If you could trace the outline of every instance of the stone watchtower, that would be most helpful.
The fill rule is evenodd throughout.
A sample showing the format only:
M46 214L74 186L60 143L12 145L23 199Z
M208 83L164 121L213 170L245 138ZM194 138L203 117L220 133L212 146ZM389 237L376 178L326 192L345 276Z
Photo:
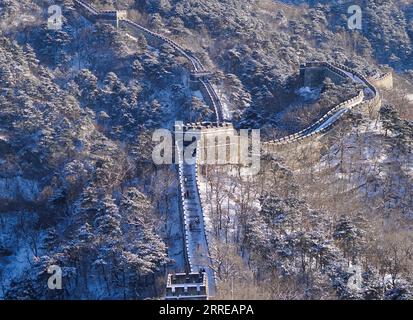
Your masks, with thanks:
M80 0L74 0L74 5L77 10L88 19L93 22L103 22L111 24L117 28L119 27L119 21L127 19L127 10L111 10L101 11L96 8L92 5L87 3Z
M198 273L187 273L169 274L167 282L165 300L208 300L208 278L205 272L200 272Z

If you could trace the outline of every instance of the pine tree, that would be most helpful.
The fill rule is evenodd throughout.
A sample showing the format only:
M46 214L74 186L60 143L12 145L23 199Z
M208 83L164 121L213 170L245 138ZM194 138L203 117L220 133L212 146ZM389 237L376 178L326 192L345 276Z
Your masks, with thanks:
M34 50L32 46L29 44L26 45L26 49L25 60L26 60L28 64L30 69L33 70L36 68L37 68L39 61L36 57L35 51Z
M75 79L76 83L81 91L80 92L83 104L89 104L92 109L95 105L99 93L97 85L97 78L91 71L87 69L83 69L78 74Z
M119 210L112 197L106 194L100 201L95 217L94 224L96 235L107 240L115 241L119 241L122 234L120 221L121 217L119 213Z
M357 227L347 216L341 216L338 222L336 223L333 235L334 240L336 241L339 247L343 250L344 256L354 263L362 247L363 241L364 232Z

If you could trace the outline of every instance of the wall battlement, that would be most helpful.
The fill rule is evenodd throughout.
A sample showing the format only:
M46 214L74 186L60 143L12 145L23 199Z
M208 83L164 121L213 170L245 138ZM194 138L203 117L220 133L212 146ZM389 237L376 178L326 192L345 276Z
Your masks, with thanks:
M311 139L315 139L322 134L329 130L343 117L353 108L358 107L365 107L369 112L380 107L381 103L381 99L378 88L373 83L360 73L348 67L336 63L320 62L310 62L300 66L300 74L304 81L308 69L310 73L308 81L313 81L314 78L319 78L326 75L325 69L329 70L329 74L334 74L343 79L350 78L354 81L362 83L366 86L366 90L362 91L356 96L346 101L341 103L333 108L319 120L309 127L295 134L275 140L263 143L263 150L270 153L277 152L283 145L294 143L302 143Z
M208 300L208 279L205 273L199 272L201 273L185 273L169 274L167 280L166 293L165 300Z
M88 4L80 0L73 0L76 9L89 20L93 22L105 22L124 29L133 35L143 34L151 46L158 47L166 43L170 45L189 61L191 69L191 78L196 78L198 84L198 88L204 96L205 101L217 117L217 122L223 122L223 118L222 105L221 101L208 78L211 76L211 72L205 69L200 60L188 50L184 48L174 41L160 34L153 32L142 26L127 19L127 11L121 11L112 10L106 11L100 11ZM191 86L195 87L193 82Z
M364 84L366 88L354 97L334 107L325 115L311 126L295 134L276 140L264 143L262 149L269 153L276 152L281 147L315 139L328 130L353 108L362 107L369 110L378 108L381 103L378 87L385 86L390 86L391 75L374 79L368 79L358 72L345 66L334 63L322 62L310 62L299 67L304 83L310 84L316 81L320 81L319 77L330 77L334 81L341 81L347 77ZM178 152L179 161L178 170L179 175L180 197L184 228L185 260L188 272L194 274L205 269L204 278L208 277L206 293L208 297L215 294L215 273L211 266L211 259L208 233L206 226L206 218L200 193L199 170L198 165L186 165ZM150 45L158 47L166 43L170 44L175 50L188 60L190 67L190 72L194 75L198 74L202 75L197 79L199 88L208 104L215 113L216 117L216 123L208 122L183 125L175 130L189 130L196 129L206 133L227 132L235 130L231 124L224 122L222 103L209 79L209 73L195 55L172 40L160 34L153 32L142 26L127 19L127 13L119 11L100 11L80 0L73 0L76 8L80 13L92 22L104 21L125 29L132 34L144 34ZM202 288L176 285L172 289L172 274L168 278L167 295L174 296L177 291L185 295L191 289L196 297ZM197 161L199 161L199 152L197 152ZM193 228L195 222L197 228Z

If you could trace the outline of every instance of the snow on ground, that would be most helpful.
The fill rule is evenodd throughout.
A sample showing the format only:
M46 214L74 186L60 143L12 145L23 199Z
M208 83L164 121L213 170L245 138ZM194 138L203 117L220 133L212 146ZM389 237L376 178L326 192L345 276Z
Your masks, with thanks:
M39 193L39 186L37 181L29 180L25 179L21 177L13 177L11 178L0 178L0 198L7 199L14 199L18 195L22 196L26 200L34 200Z
M407 94L407 99L412 102L413 102L413 94L409 94L408 96Z
M204 101L204 97L202 93L200 92L202 91L197 90L192 92L193 96L197 97L198 98L203 101Z
M8 141L8 137L5 133L1 132L0 133L0 140L4 140L2 141L7 142Z
M28 235L25 231L24 224L35 224L38 215L30 213L21 213L13 212L11 213L2 213L0 217L0 299L4 299L4 288L8 288L10 283L13 279L18 278L25 272L30 271L31 265L36 258L33 246L33 241L35 241L38 250L37 254L39 257L42 253L41 244L44 235L35 233Z
M354 81L362 84L365 85L364 81L362 80L357 76L349 72L345 71L343 71L344 73ZM365 94L368 95L372 96L374 95L373 91L369 88L368 87L364 89Z
M359 126L357 130L350 133L345 136L343 142L343 159L341 159L340 144L333 144L327 154L323 156L320 162L315 165L315 170L329 172L330 169L336 168L334 173L335 178L346 182L346 188L342 190L343 193L359 189L370 198L378 197L382 197L385 189L388 194L393 194L392 199L385 205L390 206L406 206L405 197L410 192L406 189L413 174L413 164L398 154L391 153L392 148L386 143L384 132L381 122L370 121ZM388 175L395 175L394 170L400 170L398 184L394 183L390 184L386 183ZM401 163L400 168L392 167L394 163ZM331 183L337 183L332 178Z
M81 69L87 68L87 66L82 59L81 60L78 54L76 55L75 55L72 61L71 68L71 70L78 71L83 70Z
M240 185L238 179L237 169L232 169L228 166L227 166L224 173L220 172L219 177L219 184L220 192L219 196L222 197L221 203L223 212L227 217L223 223L226 223L227 235L222 229L220 232L220 241L225 242L227 240L231 243L236 241L237 236L236 232L238 223L238 217L240 210L240 203L245 201L246 194ZM213 242L209 245L214 245L216 234L214 227L214 218L217 200L209 182L210 178L200 174L198 178L200 188L200 192L205 218L205 222L209 238ZM260 210L260 204L258 200L258 190L255 190L256 194L251 195L251 201L248 201L249 206L255 210Z
M311 88L307 86L306 87L302 87L297 90L297 94L305 100L303 101L313 101L317 100L320 96L321 89L319 88Z
M11 280L18 278L22 275L24 271L30 269L30 263L34 257L28 244L29 243L24 243L20 248L16 248L16 252L12 255L7 257L0 257L0 264L1 268L0 275L0 285L1 283L0 292L0 299L4 299L4 295L5 293L3 288L9 288Z
M375 136L383 134L383 130L380 122L369 121L368 123L364 124L364 127L361 127L362 135L358 137L356 134L351 133L346 136L344 143L345 148L344 157L352 155L349 151L355 149L358 144L361 148L362 146L362 151L358 160L372 162L374 157L376 161L384 162L387 157L388 156L384 153L377 154L376 146L367 142L370 141L370 138L374 139ZM329 167L336 166L340 163L340 159L338 156L333 158L329 157L332 155L337 155L338 146L335 144L330 148L330 153L325 155L320 163L315 166L318 168L324 168ZM362 138L364 142L361 146L361 141L357 141Z

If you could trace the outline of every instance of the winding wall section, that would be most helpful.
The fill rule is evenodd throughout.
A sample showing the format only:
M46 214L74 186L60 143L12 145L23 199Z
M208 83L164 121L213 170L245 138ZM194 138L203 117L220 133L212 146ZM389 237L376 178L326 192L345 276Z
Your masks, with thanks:
M195 272L204 269L208 276L209 296L214 296L216 292L215 276L211 261L208 242L208 233L206 232L204 212L199 191L198 168L197 164L187 165L181 155L178 158L181 199L185 234L185 247L187 267L187 271ZM362 106L368 109L375 108L381 104L379 91L374 83L379 84L384 81L389 85L388 74L385 78L371 81L358 72L345 66L334 63L320 62L311 62L301 66L302 70L310 68L325 68L344 78L349 78L364 85L365 89L352 98L334 107L330 111L309 127L294 134L283 138L263 143L262 148L265 152L275 152L280 146L300 142L306 139L313 138L327 131L353 108L357 106ZM113 20L109 21L122 28L133 35L144 34L150 45L159 46L166 43L172 46L175 50L189 61L191 72L199 82L200 88L205 100L215 113L217 124L205 123L194 124L191 126L209 126L212 130L217 127L225 126L221 101L207 76L211 74L203 65L201 61L190 51L168 38L127 19L125 14L120 14L116 11L101 12L92 6L80 0L73 0L76 9L89 20L93 22ZM175 130L184 130L183 126Z

